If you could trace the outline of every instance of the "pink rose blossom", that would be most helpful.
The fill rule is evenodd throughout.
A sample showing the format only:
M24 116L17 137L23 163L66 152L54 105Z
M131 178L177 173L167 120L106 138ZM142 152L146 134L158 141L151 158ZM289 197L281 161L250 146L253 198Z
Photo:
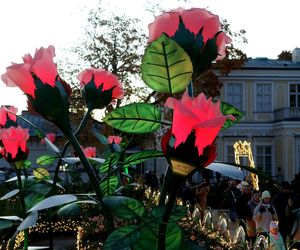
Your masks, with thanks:
M87 147L82 149L84 150L83 151L86 157L91 158L96 157L96 147Z
M24 129L19 126L17 127L13 127L12 125L12 127L5 129L1 129L0 132L0 141L1 139L6 152L11 154L13 159L14 158L15 158L18 152L19 147L23 152L26 152L26 143L29 138L29 129Z
M88 84L92 79L93 76L94 78L94 82L97 88L101 87L102 85L102 91L105 91L113 88L112 97L112 99L122 99L124 95L124 92L122 88L121 84L116 76L110 72L103 69L99 69L91 68L83 71L77 77L80 82L80 84L81 88L85 88L83 87Z
M1 107L0 110L0 125L4 126L5 125L7 120L7 115L9 118L9 119L15 122L16 122L16 117L15 113L16 114L18 110L16 107L12 106L8 107L9 108L5 107Z
M55 48L52 46L50 46L46 49L42 47L36 50L34 57L27 53L23 58L23 63L18 64L14 63L10 66L6 68L7 72L1 76L2 81L9 87L19 87L24 93L29 95L35 98L35 94L36 86L33 78L32 73L36 75L43 83L43 84L47 84L53 87L55 86L55 79L58 74L56 64L54 64L53 59L55 55Z
M56 138L56 134L54 133L50 133L46 135L46 138L52 143L54 143ZM43 139L45 138L41 139L41 144L45 144L45 139Z
M112 143L116 144L120 144L122 140L122 138L118 136L110 136L112 135L108 136L108 140L109 144L114 144Z
M172 133L175 138L175 142L174 146L175 148L180 144L185 142L189 134L193 131L195 131L196 140L195 141L195 145L198 149L199 156L203 153L203 149L208 145L212 144L219 131L222 127L227 118L234 120L236 119L232 115L228 115L224 116L220 110L220 101L216 102L217 103L212 102L211 98L207 99L205 95L202 93L196 97L190 97L186 91L180 101L174 98L168 98L166 102L166 106L174 110L173 119L172 129Z
M186 28L195 35L202 29L203 41L205 43L210 39L214 37L221 29L221 24L218 16L213 14L205 9L197 8L193 8L186 10L182 8L179 8L174 10L166 12L156 17L155 21L149 24L149 37L148 41L149 43L155 40L160 37L165 32L168 36L173 37L176 32L178 28L179 22L179 17L181 17ZM220 60L224 58L226 54L225 51L225 45L230 43L231 39L224 33L219 33L217 38L218 51L219 55L216 60Z

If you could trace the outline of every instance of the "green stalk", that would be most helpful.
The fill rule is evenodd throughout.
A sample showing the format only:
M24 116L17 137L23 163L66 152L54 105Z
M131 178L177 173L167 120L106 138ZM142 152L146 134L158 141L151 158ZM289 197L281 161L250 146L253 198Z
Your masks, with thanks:
M193 83L191 80L189 84L187 87L188 93L190 97L193 97L194 96L193 89Z
M74 148L74 149L78 155L85 170L88 175L94 190L98 199L102 206L103 205L104 207L103 199L103 195L100 188L96 173L94 171L93 167L91 166L83 152L82 148L81 148L79 143L77 139L73 133L69 130L65 131L64 132L64 133L67 137Z
M68 147L71 144L69 139L64 145L61 151L60 157L57 164L55 171L54 177L53 180L53 184L51 189L49 193L49 194L53 194L54 191L56 187L56 183L57 183L59 172L59 168L62 163L62 159L64 156L66 152ZM90 114L92 110L90 109L88 109L81 121L77 129L74 134L76 137L86 125L89 118L90 118Z
M161 221L159 225L158 232L158 241L157 250L166 250L166 246L165 241L167 228L168 224L171 214L178 192L181 186L182 180L181 178L176 178L179 176L173 176L173 178L171 182L171 186L172 188L170 191L168 202L167 202L165 211Z
M170 187L172 176L172 172L170 167L168 167L166 173L165 178L164 178L161 192L159 200L159 205L164 206L166 202L166 197L168 193L169 189L170 191Z
M103 194L100 188L100 186L99 181L95 172L93 168L90 164L83 152L83 151L77 139L70 129L65 129L67 130L63 131L66 136L70 141L74 149L78 155L85 170L89 177L89 179L96 194L98 200L102 207L104 215L107 219L108 225L108 231L111 232L113 227L111 216L111 215L106 208L106 207L103 201Z
M16 166L15 162L14 164L16 169L18 185L20 190L20 198L22 210L22 218L25 219L26 217L26 207L24 197L23 191L23 187L21 178L21 174L20 169ZM25 229L24 232L24 242L23 249L26 250L28 249L29 233L29 229Z

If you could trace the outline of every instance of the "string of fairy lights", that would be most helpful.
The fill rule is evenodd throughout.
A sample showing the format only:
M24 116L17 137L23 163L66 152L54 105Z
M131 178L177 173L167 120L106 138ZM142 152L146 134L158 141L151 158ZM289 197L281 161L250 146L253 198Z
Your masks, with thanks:
M186 208L188 212L186 217L182 218L178 223L184 230L191 230L190 240L197 241L199 246L207 244L199 237L199 233L206 236L210 240L218 240L221 245L227 249L237 244L230 235L227 225L227 220L224 215L221 219L220 215L216 216L210 209L205 210L205 214L202 220L197 205L193 212L189 212L189 204ZM90 217L83 221L81 220L76 220L68 218L63 218L57 221L51 223L52 233L56 234L59 233L74 233L76 236L76 250L99 249L103 248L103 242L100 240L96 241L88 238L92 234L100 234L105 230L104 221L104 217L101 215ZM39 218L38 223L33 227L29 228L29 234L49 234L50 225L48 221L42 220ZM152 204L158 204L160 192L147 187L144 192L146 200ZM20 232L17 236L14 245L14 249L20 249L24 240L24 233ZM0 250L8 249L9 244L9 240L8 242L0 244ZM125 222L121 220L120 221L116 220L116 228L125 224ZM182 200L178 199L176 203L179 205L183 204Z

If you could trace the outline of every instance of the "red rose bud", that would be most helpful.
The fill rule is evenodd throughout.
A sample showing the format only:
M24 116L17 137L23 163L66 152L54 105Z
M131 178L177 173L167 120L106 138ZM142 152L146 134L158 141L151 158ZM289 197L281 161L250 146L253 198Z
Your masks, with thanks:
M111 103L116 99L122 99L124 94L121 84L118 79L115 75L103 69L98 69L90 68L92 69L87 69L83 71L77 76L80 81L80 85L82 90L82 95L85 100L87 107L91 110L96 109L100 109L104 108Z

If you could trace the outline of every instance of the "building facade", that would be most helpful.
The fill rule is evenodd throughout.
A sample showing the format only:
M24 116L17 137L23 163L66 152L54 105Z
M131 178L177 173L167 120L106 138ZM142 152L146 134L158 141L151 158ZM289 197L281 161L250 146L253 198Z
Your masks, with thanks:
M220 133L217 138L218 160L230 162L234 162L234 156L233 143L239 140L246 140L251 142L252 150L256 167L263 170L275 179L289 181L293 180L296 174L300 173L300 48L293 51L293 61L279 60L275 60L264 58L248 59L242 69L231 71L228 76L219 76L220 81L224 83L221 95L221 100L233 105L246 114L241 121L234 126Z

